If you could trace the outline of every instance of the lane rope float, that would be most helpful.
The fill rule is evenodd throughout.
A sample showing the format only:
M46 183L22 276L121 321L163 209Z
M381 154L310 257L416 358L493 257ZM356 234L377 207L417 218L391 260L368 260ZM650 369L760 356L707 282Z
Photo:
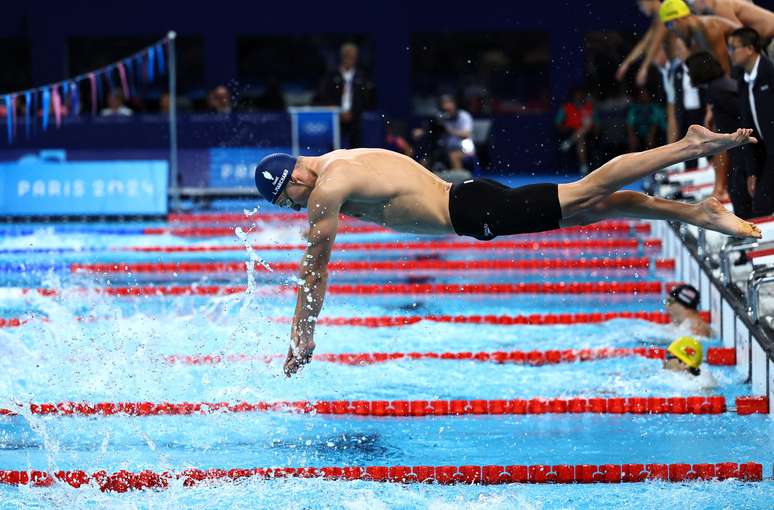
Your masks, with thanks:
M434 251L465 250L487 251L498 250L523 250L531 252L543 250L614 250L661 249L662 243L660 239L647 239L643 240L633 239L583 239L579 240L504 241L477 242L465 241L424 241L402 242L342 242L334 244L334 251L403 251L430 250ZM244 245L195 245L193 246L136 246L114 247L108 251L122 251L172 253L188 253L245 251ZM305 244L262 244L251 246L255 251L295 251L307 249Z
M651 267L651 260L645 257L633 258L557 259L477 260L415 260L393 261L333 261L328 264L328 270L335 272L389 271L490 271L521 270L574 270L607 269L618 270L647 269ZM109 274L122 273L142 274L151 273L245 273L245 261L232 262L143 262L75 263L68 265L43 265L37 270L60 269L67 266L72 273L81 272ZM300 264L293 262L271 262L271 270L278 272L298 272ZM39 266L20 263L0 265L0 272L29 271ZM675 261L671 259L657 259L653 264L658 270L671 270L675 268ZM256 262L253 267L259 271L268 271L266 267Z
M465 360L506 364L522 364L534 366L593 361L625 357L638 356L650 359L665 359L666 349L650 347L636 347L634 348L614 348L517 351L469 352L382 352L350 353L331 353L315 354L312 359L316 361L358 366L405 360ZM173 364L198 365L216 365L225 363L258 362L270 363L277 360L285 359L286 355L240 354L214 354L172 355L163 357L166 363ZM717 366L732 366L736 364L736 348L711 347L707 349L706 364Z
M418 283L396 284L333 284L328 286L327 293L334 295L437 295L526 294L620 294L626 295L647 294L660 294L666 285L658 281L619 282L604 281L606 282L530 282L512 283L460 284L434 284ZM207 296L223 296L243 293L247 290L247 286L205 285L194 284L186 286L124 286L57 289L47 288L26 288L8 287L0 288L0 296L7 298L23 297L30 294L52 297L68 294L92 294L120 297L149 297L172 296L184 297ZM258 293L269 292L273 295L280 292L296 292L296 286L276 285L261 285L256 289Z
M369 416L374 417L413 417L436 416L489 415L594 414L660 414L667 415L690 414L722 414L728 411L725 396L690 396L682 397L533 398L528 399L422 400L362 400L247 402L71 402L20 404L18 410L0 409L0 415L12 416L28 412L35 415L82 416L173 416L203 414L221 414L267 412L285 412L301 414ZM762 413L762 404L758 403L744 408L753 410L745 414Z
M176 482L188 487L214 482L229 483L248 478L262 479L309 478L344 481L356 480L392 483L480 484L485 485L520 483L635 483L651 481L669 482L738 480L746 482L763 481L763 465L755 462L719 462L715 463L667 463L587 464L571 464L424 466L347 466L210 469L187 469L180 472L156 472L149 470L134 472L124 470L111 473L103 470L90 473L83 470L55 471L56 472L6 470L0 471L0 483L17 486L49 487L61 482L75 488L94 486L105 492L125 493L132 490L165 489Z
M317 325L328 326L347 326L376 328L385 327L400 327L416 324L423 321L447 323L495 325L503 326L516 325L561 325L601 323L617 319L642 320L659 324L668 324L672 321L667 313L660 312L637 311L639 312L621 312L561 314L503 315L475 315L465 316L459 315L401 316L339 317L322 317L318 319ZM0 328L9 327L18 327L33 321L49 322L48 317L30 315L23 317L0 318ZM289 317L276 317L270 321L283 324L291 322ZM706 322L710 322L710 311L701 311L701 317ZM88 321L99 320L99 317L75 317L79 321Z

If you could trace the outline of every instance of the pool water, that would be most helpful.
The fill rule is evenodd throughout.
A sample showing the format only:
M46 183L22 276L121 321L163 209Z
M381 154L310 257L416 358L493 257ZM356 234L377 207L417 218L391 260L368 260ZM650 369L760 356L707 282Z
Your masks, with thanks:
M337 400L421 400L724 395L729 403L751 389L733 367L705 366L701 380L661 370L661 361L637 356L537 366L469 360L407 359L357 366L317 360L289 380L281 372L295 300L292 270L268 271L262 267L300 261L299 249L260 249L267 246L303 244L303 223L289 217L262 221L247 217L230 227L253 228L246 241L259 247L251 254L237 234L211 238L137 234L143 229L181 225L135 224L112 228L101 225L30 225L0 228L0 317L21 319L21 326L0 328L0 408L16 410L17 415L0 417L0 470L181 471L185 469L330 466L581 464L760 462L769 481L774 460L773 422L763 415L621 415L567 414L390 418L263 411L175 416L71 416L30 414L28 404L66 402L259 402ZM0 508L76 507L177 508L181 507L282 508L592 508L607 507L766 508L774 496L774 483L733 481L591 485L428 485L306 479L245 480L186 487L174 480L166 490L103 494L95 485L75 489L61 483L46 487L0 485ZM411 317L426 318L404 326L319 325L316 354L332 353L501 351L663 346L683 332L673 326L622 318L596 323L549 325L461 324L426 319L436 316L511 315L661 311L664 292L497 294L384 294L377 290L369 294L331 294L326 300L322 317ZM654 267L661 250L640 242L634 248L528 249L398 249L334 251L333 261L458 261L552 259L646 258L650 267L486 270L374 269L344 270L332 273L330 284L434 284L600 282L673 282L674 270ZM246 292L200 296L110 296L99 288L164 286L246 286ZM127 272L119 267L129 263L235 262L246 267L258 261L256 270L180 271L170 269ZM557 232L528 240L585 240L648 239L647 232ZM418 242L415 236L371 232L340 234L337 243ZM223 362L209 364L169 363L169 356L222 355ZM73 269L73 264L112 263L120 269L94 272ZM139 251L152 246L194 248L199 251ZM203 251L212 247L235 247L230 251ZM719 347L717 339L708 339L704 347ZM458 237L433 240L460 242Z

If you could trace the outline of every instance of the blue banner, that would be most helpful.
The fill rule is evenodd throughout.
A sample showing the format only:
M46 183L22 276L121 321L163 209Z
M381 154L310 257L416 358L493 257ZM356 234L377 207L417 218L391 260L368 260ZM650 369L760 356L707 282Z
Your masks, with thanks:
M322 153L330 151L334 148L335 124L337 117L333 111L297 111L295 113L297 121L299 153L303 155L318 155Z
M27 156L16 162L0 164L0 215L12 216L67 215L161 215L167 213L168 165L167 161L84 161L76 162L54 161L35 156Z
M157 58L159 73L162 74L165 72L165 65L164 46L163 44L159 44L155 46Z
M7 137L9 146L13 141L13 120L14 116L12 99L10 95L6 95L4 98L6 110Z
M209 150L209 188L255 188L254 174L257 163L265 156L276 152L290 153L290 147L274 147L270 148L217 148Z
M44 131L47 130L49 119L51 100L51 93L48 88L44 88L42 92L42 127Z
M154 81L154 70L155 66L154 63L155 56L155 52L153 47L148 49L147 58L147 76L149 81Z

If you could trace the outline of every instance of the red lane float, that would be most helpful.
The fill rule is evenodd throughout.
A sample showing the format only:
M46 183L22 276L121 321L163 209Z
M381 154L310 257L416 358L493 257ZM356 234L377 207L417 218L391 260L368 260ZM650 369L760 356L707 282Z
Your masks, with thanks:
M641 248L661 249L662 244L660 239L639 240L635 239L585 239L580 240L504 241L475 242L467 241L428 241L406 242L343 242L334 244L334 251L403 251L428 250L437 251L460 250L524 250L529 251L554 250L611 250L626 249L635 250ZM241 245L219 246L211 245L209 246L135 246L113 248L109 251L125 251L161 253L195 253L245 251L245 247ZM289 251L306 249L306 244L265 244L251 246L255 251Z
M634 483L650 481L671 482L722 480L733 479L749 482L763 481L763 465L755 462L722 462L718 463L628 464L537 465L387 466L349 466L299 467L187 469L178 473L145 471L133 472L123 470L112 473L103 470L90 473L82 470L60 471L55 472L4 470L0 471L0 483L17 486L49 487L61 482L75 488L92 486L106 492L124 493L132 490L165 489L177 482L186 488L214 482L229 483L248 478L262 479L313 478L342 481L360 480L374 482L397 483L476 484L489 485L519 483Z
M336 326L385 327L397 327L415 324L422 321L495 325L560 325L598 323L621 318L628 319L644 320L660 324L667 324L671 321L667 313L657 312L609 312L607 313L596 313L528 315L506 316L487 315L457 316L446 315L428 316L420 316L345 317L323 317L317 320L317 325ZM18 327L33 320L48 321L46 317L0 318L0 328L7 327ZM289 317L278 317L271 320L278 323L289 323ZM704 310L701 314L704 321L710 322L710 313ZM98 321L98 317L80 317L76 320Z
M114 415L135 416L190 415L197 414L263 412L288 412L305 414L350 415L381 417L411 417L434 416L572 414L590 413L599 414L721 414L726 412L726 399L722 396L691 396L689 397L551 398L481 400L365 400L254 402L179 402L107 402L95 403L77 402L37 403L29 404L29 413L37 415L85 416L110 416ZM0 415L14 415L21 414L9 409L0 409Z
M313 355L313 359L317 361L359 366L402 360L438 359L443 360L466 360L482 362L521 364L537 366L565 363L583 362L623 357L639 356L651 359L665 359L666 349L638 347L632 348L566 349L568 350L468 352L386 352L364 353L330 353ZM189 365L215 365L223 363L246 362L264 362L269 363L275 360L284 359L285 355L222 354L204 354L200 355L172 355L164 358L167 363L173 364L177 363ZM735 365L736 353L734 348L711 348L707 351L707 364L712 365L721 365L726 366Z
M621 269L649 269L651 260L645 257L634 258L562 259L482 260L470 261L428 260L393 261L336 261L328 264L328 270L335 272L431 270L436 271L516 270ZM235 262L185 262L163 263L156 262L124 263L75 263L70 266L71 272L116 273L126 272L135 274L152 273L242 273L246 271L245 261ZM271 269L278 272L298 272L300 265L294 262L275 262L270 264ZM657 269L674 269L675 263L674 259L660 259L654 262ZM268 271L262 264L254 263L254 269L261 271Z
M27 317L23 318L15 317L13 318L0 318L0 328L11 328L18 327L29 322L30 318Z
M305 213L257 213L248 217L241 213L172 213L167 216L170 223L188 223L192 224L211 223L233 223L237 224L243 222L279 222L286 223L290 221L305 221L309 216ZM638 233L649 234L651 230L649 223L616 220L601 222L587 226L565 227L550 232L628 232L632 230ZM344 215L339 215L339 222L361 222L363 221Z
M662 282L544 282L542 283L490 284L388 284L356 285L338 284L328 286L328 294L351 295L432 295L438 294L461 295L494 294L636 294L655 294L662 293ZM126 297L197 296L221 296L242 293L246 290L245 286L196 285L192 286L147 286L125 287L104 287L68 289L67 292L92 293L109 296ZM57 296L61 294L61 290L42 288L27 288L18 290L21 295L36 293L43 296ZM276 292L295 291L295 287L279 285L280 286L261 286L261 290L270 287Z
M323 317L317 320L317 325L336 326L394 327L410 325L423 321L454 323L497 325L562 325L596 323L617 319L631 319L644 320L660 324L669 324L671 320L668 314L661 312L608 312L606 313L548 314L518 315L513 316L505 315L484 315L456 316L448 315L414 316L350 317ZM710 314L707 310L700 313L705 322L710 322ZM273 319L274 322L289 322L288 318L281 317Z
M234 227L216 227L190 227L182 228L150 227L144 228L142 232L145 235L171 235L181 237L221 237L225 236L232 237L235 235ZM338 226L338 233L372 233L391 232L391 230L376 225L362 224L344 224ZM249 232L259 232L263 229L255 227L250 227Z
M769 414L769 400L767 396L743 396L741 397L737 397L735 402L736 404L737 413L741 415L758 414Z

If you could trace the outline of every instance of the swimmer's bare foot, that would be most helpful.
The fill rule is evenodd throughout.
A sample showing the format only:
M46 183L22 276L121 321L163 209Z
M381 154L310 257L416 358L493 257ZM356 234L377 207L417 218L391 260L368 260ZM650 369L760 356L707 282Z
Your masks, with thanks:
M743 220L739 218L726 209L716 197L709 197L698 204L701 209L702 223L705 228L733 236L747 238L762 238L761 232L757 225Z
M289 377L297 372L303 366L307 364L311 361L314 350L316 346L313 341L299 341L297 342L291 342L287 358L283 367L285 375Z
M752 129L739 128L733 133L726 134L713 132L699 125L691 125L688 129L687 133L683 140L698 152L696 157L707 156L720 153L748 143L757 143L757 139L752 136Z

